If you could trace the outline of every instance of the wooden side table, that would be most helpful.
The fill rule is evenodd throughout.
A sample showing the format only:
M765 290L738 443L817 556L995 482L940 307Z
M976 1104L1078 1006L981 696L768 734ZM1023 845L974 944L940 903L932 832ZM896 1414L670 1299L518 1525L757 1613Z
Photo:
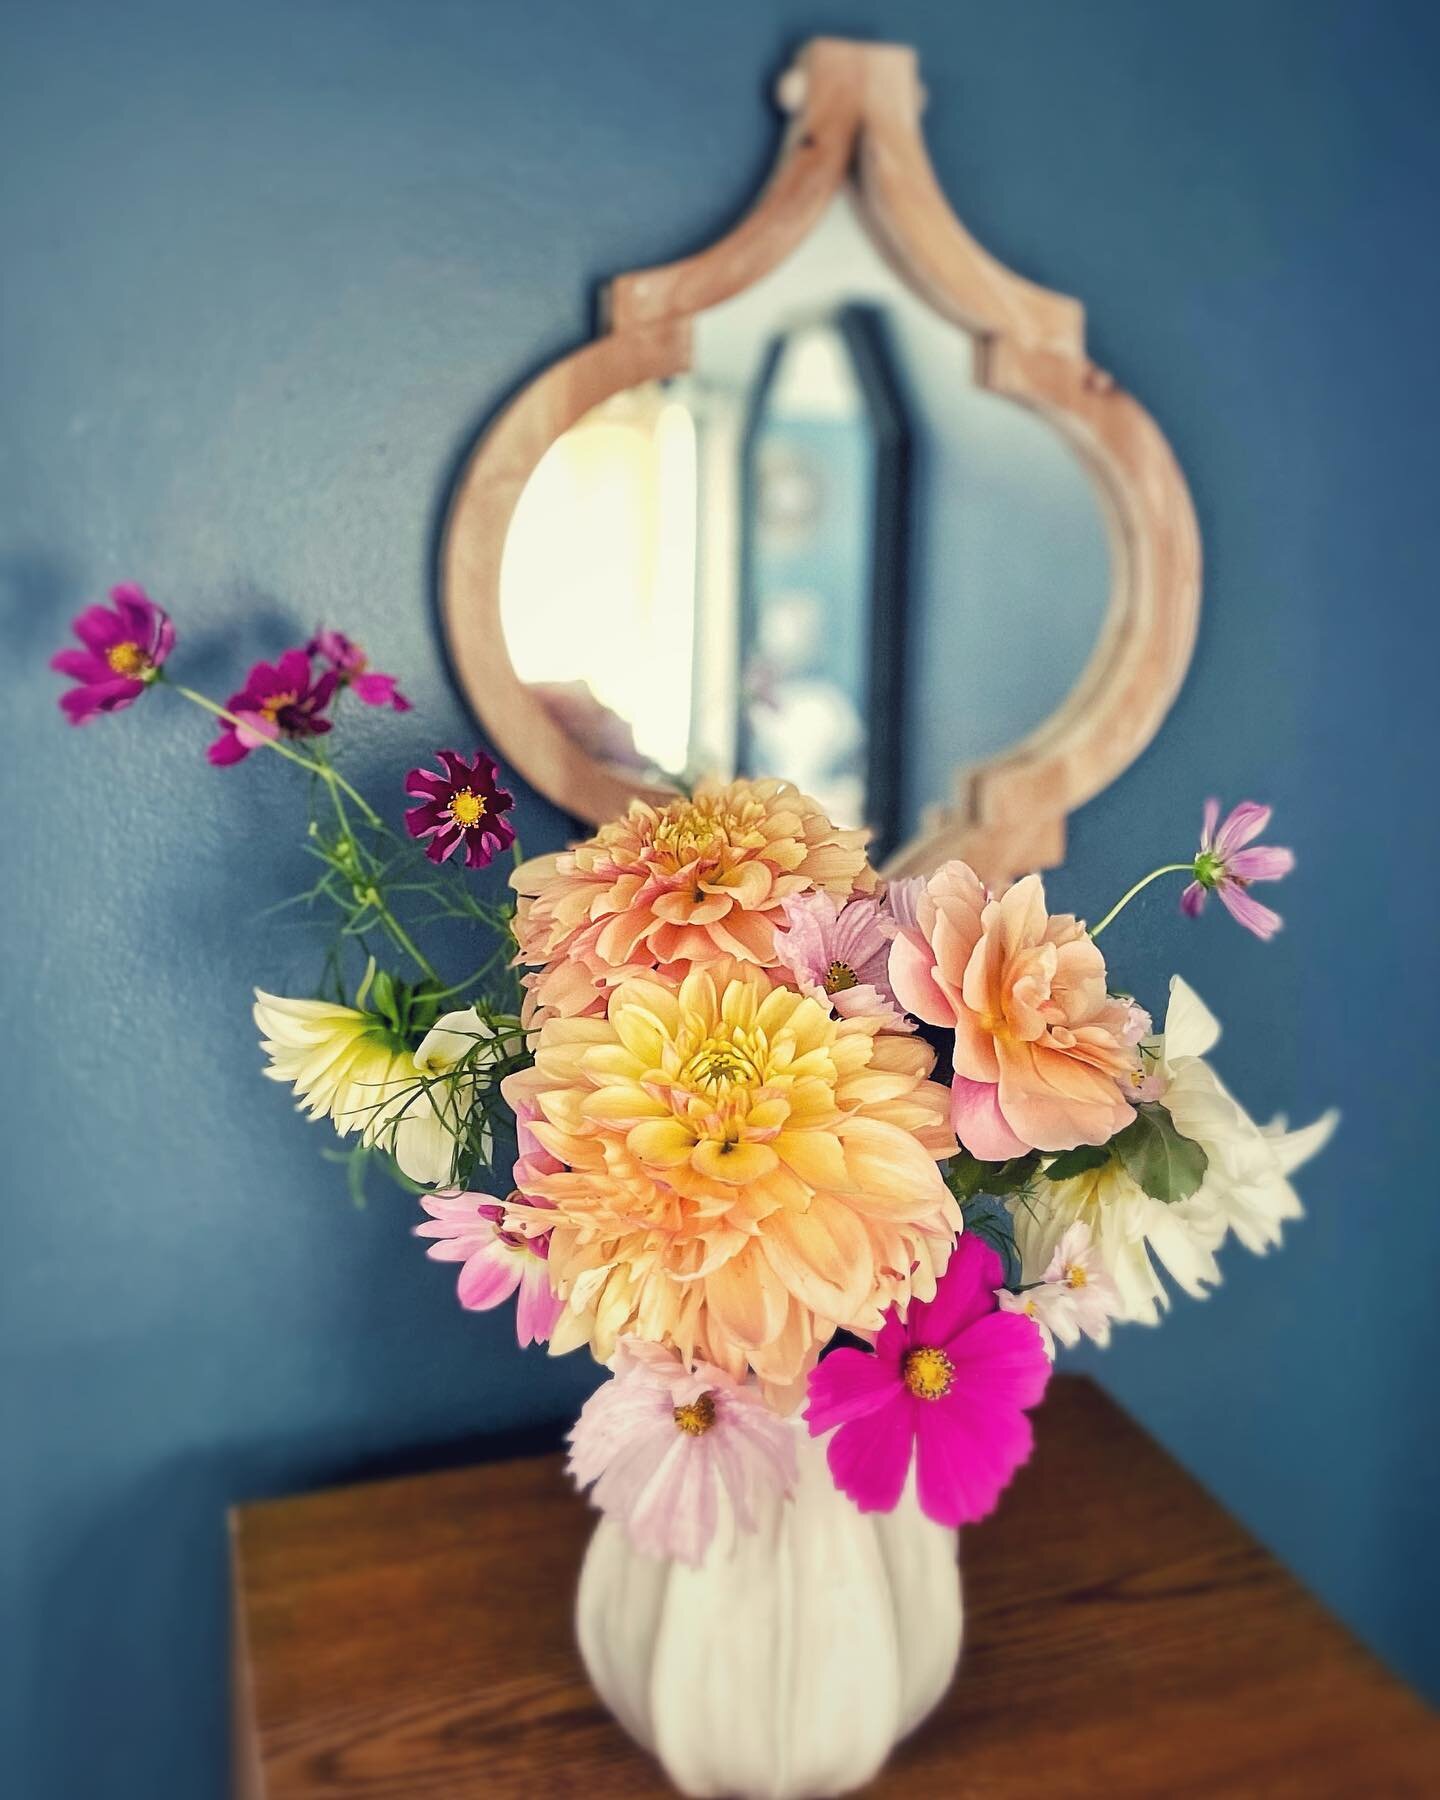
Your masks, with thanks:
M1440 1795L1440 1723L1090 1381L1059 1377L1038 1417L1038 1448L994 1518L962 1535L967 1642L951 1693L866 1793L906 1800L1024 1796L1333 1796L1340 1800ZM592 1695L572 1640L571 1604L592 1516L551 1456L355 1487L240 1508L232 1514L237 1792L241 1800L639 1800L672 1792L655 1765L626 1738Z

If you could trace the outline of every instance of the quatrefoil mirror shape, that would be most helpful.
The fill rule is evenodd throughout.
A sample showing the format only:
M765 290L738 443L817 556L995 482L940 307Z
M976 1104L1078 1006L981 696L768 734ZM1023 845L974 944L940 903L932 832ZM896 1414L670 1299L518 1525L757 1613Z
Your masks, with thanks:
M1009 272L975 242L951 211L928 160L919 124L925 100L912 49L820 38L807 44L778 87L787 122L774 172L752 210L717 244L675 263L619 276L605 289L604 332L530 381L483 435L457 483L441 549L441 611L456 677L497 753L563 809L594 824L640 796L660 804L699 775L772 774L796 781L844 824L868 824L889 873L921 872L961 855L993 882L1062 860L1067 815L1119 776L1156 733L1187 671L1198 621L1200 553L1194 511L1178 464L1149 414L1086 357L1081 304Z

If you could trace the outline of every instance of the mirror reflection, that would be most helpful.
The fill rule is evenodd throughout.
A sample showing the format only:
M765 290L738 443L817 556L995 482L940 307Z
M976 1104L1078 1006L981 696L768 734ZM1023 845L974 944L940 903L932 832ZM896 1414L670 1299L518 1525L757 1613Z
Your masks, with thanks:
M619 393L583 417L551 446L522 492L506 538L501 575L501 618L512 663L571 735L608 763L680 777L767 773L794 779L840 821L881 827L879 851L914 829L925 806L952 798L956 768L1012 745L1052 713L1079 676L1101 630L1111 583L1105 525L1088 478L1063 441L1039 418L974 386L972 339L910 291L876 253L848 198L842 195L810 237L766 279L695 319L693 366L685 375Z

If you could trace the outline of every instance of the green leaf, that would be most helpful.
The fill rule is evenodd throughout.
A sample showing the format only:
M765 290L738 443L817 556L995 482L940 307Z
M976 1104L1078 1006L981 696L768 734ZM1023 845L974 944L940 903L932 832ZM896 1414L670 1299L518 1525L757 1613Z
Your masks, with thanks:
M963 1203L980 1194L1001 1197L1020 1191L1030 1179L1038 1165L1038 1153L1032 1153L1004 1162L983 1162L963 1150L950 1160L945 1180L953 1193Z
M1048 1180L1057 1182L1066 1180L1101 1167L1111 1159L1111 1149L1108 1144L1101 1146L1083 1145L1058 1155L1043 1171Z
M946 1182L954 1196L963 1202L981 1192L987 1166L962 1149L949 1162L945 1177Z
M1136 1120L1110 1142L1127 1172L1147 1194L1168 1204L1190 1198L1201 1185L1209 1161L1202 1147L1179 1134L1168 1112L1157 1104L1145 1104L1138 1107Z
M371 1000L373 1008L393 1029L400 1030L402 1024L395 981L388 971L381 969L376 972L371 988Z

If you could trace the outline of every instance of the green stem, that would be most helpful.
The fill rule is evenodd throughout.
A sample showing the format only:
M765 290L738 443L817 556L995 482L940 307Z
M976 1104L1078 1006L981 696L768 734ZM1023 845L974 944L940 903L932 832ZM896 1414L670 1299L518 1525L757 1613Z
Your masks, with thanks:
M382 926L403 953L409 956L429 979L437 983L441 980L438 972L416 945L387 904L379 887L372 878L366 881L363 899L374 911ZM349 849L357 873L366 870L366 856L353 831L341 794L341 787L354 796L354 791L338 777L325 761L315 764L322 778L326 778L338 825ZM369 815L378 828L380 822Z
M325 760L308 757L281 741L256 734L261 744L324 782L330 794L340 828L355 858L357 870L362 866L363 856L350 824L342 796L347 794L371 828L389 835L383 821L361 794ZM385 902L377 887L370 883L365 897L384 928L396 944L428 978L438 983L441 976L418 948ZM234 727L243 728L244 720L196 690L172 681L167 681L173 691L213 716Z
M1171 873L1193 873L1193 864L1188 862L1165 865L1152 871L1133 885L1098 923L1090 929L1091 938L1097 937L1140 892L1152 882Z
M317 761L294 750L283 741L255 734L260 744L322 779L334 791L337 787L349 796L359 809L369 825L376 829L385 830L383 821L360 793L342 776L327 764ZM233 727L245 729L247 723L230 711L197 691L168 679L166 685L179 695Z

